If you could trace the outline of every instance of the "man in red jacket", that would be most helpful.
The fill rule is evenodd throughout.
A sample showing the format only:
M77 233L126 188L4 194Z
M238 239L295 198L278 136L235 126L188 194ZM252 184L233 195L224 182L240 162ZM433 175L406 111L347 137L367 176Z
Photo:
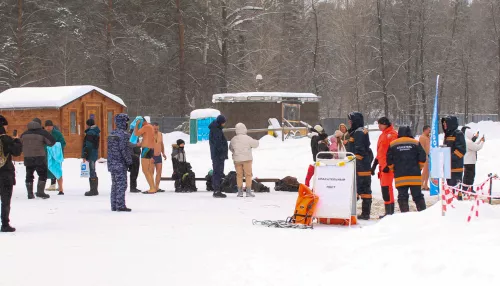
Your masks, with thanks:
M383 132L378 139L377 150L377 156L373 163L371 172L374 176L377 165L379 165L379 171L378 175L380 180L381 188L385 206L385 215L380 217L394 214L394 198L393 187L394 173L389 168L387 162L387 153L390 146L390 143L398 138L398 133L394 129L391 123L387 117L381 117L378 121L379 130Z

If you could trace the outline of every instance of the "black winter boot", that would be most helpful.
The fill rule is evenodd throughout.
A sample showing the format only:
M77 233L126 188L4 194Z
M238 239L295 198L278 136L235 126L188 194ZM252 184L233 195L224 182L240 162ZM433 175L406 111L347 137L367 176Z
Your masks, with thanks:
M426 208L426 206L425 199L423 198L415 202L417 209L419 212L425 210Z
M129 208L125 207L121 208L119 208L115 211L120 212L129 212L133 211Z
M370 220L370 216L371 210L372 199L362 199L362 211L361 215L358 215L357 218L361 220Z
M50 198L50 195L46 194L45 191L46 181L39 181L37 185L37 189L36 196L37 197L41 198L46 199Z
M394 203L390 204L385 204L385 215L383 215L379 216L379 219L381 219L388 215L393 215L394 213Z
M398 202L401 213L404 213L409 212L409 204L408 200L398 200Z
M216 198L226 198L227 196L228 195L224 194L220 191L216 191L213 193L213 197Z
M8 224L2 224L0 231L1 232L15 232L16 230L16 229L12 227Z
M26 186L28 195L28 199L35 199L35 197L33 191L33 183L26 183Z
M98 179L97 177L95 178L90 178L89 181L90 187L90 191L85 193L85 196L95 196L99 195L98 190Z

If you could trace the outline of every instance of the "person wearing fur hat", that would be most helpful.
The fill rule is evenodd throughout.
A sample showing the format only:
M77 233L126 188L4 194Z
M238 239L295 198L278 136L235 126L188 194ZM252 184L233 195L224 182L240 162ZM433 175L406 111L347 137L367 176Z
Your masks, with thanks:
M212 182L214 191L213 196L215 198L226 198L227 196L221 192L221 188L220 187L224 170L224 166L225 162L228 158L228 143L223 131L225 125L227 120L224 115L219 115L209 126L210 131L209 136L209 141L211 156L213 167L213 173Z
M16 229L10 225L10 218L11 200L13 192L13 187L16 183L16 173L14 165L12 161L12 156L20 156L22 152L22 142L16 137L13 138L7 135L8 129L8 122L4 116L0 115L0 142L1 146L0 159L0 190L1 212L0 219L1 217L1 225L0 232L15 232Z
M91 118L86 121L87 128L85 131L85 135L83 143L82 154L83 163L88 161L89 165L90 175L89 182L90 186L90 190L84 194L87 196L98 196L98 179L96 171L96 162L98 159L98 153L100 138L100 131L99 127L95 125L95 120Z

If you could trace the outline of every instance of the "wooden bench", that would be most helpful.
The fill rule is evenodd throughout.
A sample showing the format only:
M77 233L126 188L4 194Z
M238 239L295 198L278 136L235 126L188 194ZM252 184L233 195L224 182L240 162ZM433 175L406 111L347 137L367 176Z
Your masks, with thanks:
M274 183L279 181L281 179L269 178L256 178L253 180L255 180L260 183ZM162 176L161 181L173 181L175 180L171 177L163 177ZM206 179L204 178L195 178L196 181L206 181Z

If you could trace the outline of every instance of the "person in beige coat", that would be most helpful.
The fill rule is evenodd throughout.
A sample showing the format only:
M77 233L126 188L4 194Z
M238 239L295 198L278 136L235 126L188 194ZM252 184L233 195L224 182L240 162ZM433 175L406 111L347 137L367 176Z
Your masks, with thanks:
M253 176L252 171L252 164L253 158L252 153L252 149L259 147L259 141L254 139L247 135L247 130L246 126L242 123L238 123L235 127L236 131L236 136L230 141L229 150L233 153L232 157L235 165L237 176L238 197L243 197L243 176L245 176L246 184L246 197L253 197L255 196L252 192L251 188Z

